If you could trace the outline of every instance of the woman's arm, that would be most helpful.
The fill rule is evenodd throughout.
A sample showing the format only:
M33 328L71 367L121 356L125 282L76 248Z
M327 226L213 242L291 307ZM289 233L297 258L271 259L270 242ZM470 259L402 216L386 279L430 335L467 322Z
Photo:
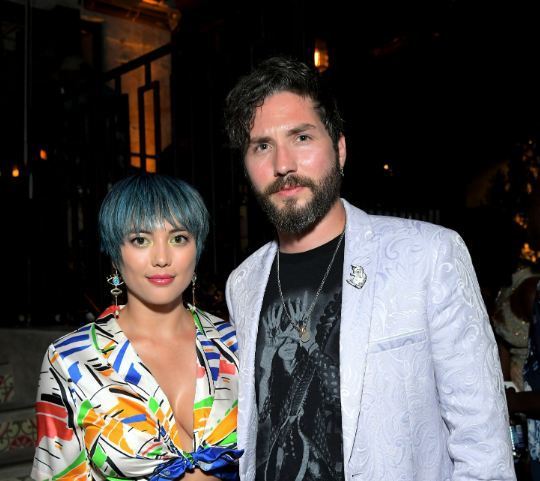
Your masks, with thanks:
M82 430L77 423L77 410L69 386L69 375L53 345L51 345L44 358L40 374L36 404L37 432L37 439L32 474L32 478L38 481L58 477L83 481L91 479L90 468L84 441Z

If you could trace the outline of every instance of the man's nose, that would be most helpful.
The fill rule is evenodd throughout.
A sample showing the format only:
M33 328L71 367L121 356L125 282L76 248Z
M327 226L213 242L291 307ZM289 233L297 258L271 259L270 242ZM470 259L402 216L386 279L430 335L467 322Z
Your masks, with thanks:
M295 156L291 150L291 149L286 146L277 146L275 151L274 168L274 172L275 176L285 176L291 173L296 172L297 168L297 164Z

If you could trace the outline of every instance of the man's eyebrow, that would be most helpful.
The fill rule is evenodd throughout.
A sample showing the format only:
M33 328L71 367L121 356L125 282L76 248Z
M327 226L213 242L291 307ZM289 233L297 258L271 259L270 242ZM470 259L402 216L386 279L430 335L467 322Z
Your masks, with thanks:
M293 136L298 134L309 130L316 129L316 127L314 124L306 123L302 123L287 130L287 136ZM268 136L256 136L250 138L249 143L252 144L270 143L272 139Z
M303 123L288 130L287 134L290 136L296 135L303 132L317 128L316 127L316 126L312 124L308 123Z
M251 137L249 141L250 144L254 144L269 143L271 140L272 139L268 136L257 136L255 137Z

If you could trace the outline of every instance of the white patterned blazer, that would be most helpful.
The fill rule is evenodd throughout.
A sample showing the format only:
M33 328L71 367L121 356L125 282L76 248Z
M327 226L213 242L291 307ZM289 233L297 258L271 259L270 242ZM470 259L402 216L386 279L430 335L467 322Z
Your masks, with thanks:
M515 480L509 435L506 404L497 349L467 249L459 235L448 229L419 221L370 215L343 201L347 216L345 242L340 340L340 381L345 475L347 481L450 481L481 480L498 481ZM255 480L257 414L254 379L256 340L262 302L277 244L272 241L259 249L230 274L227 285L227 300L232 323L236 326L240 357L238 446L246 452L239 462L242 481ZM363 267L368 279L361 289L350 284L352 265Z

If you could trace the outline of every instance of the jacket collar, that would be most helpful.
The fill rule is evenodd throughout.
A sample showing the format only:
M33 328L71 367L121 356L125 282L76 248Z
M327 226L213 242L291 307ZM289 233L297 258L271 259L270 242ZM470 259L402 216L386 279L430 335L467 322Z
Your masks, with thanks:
M340 336L340 383L345 470L347 470L357 432L361 404L373 305L377 277L379 240L373 229L369 215L343 200L347 216L342 285L342 302ZM361 267L367 276L365 283L361 288L358 283L347 281L354 280L352 273L353 266Z

